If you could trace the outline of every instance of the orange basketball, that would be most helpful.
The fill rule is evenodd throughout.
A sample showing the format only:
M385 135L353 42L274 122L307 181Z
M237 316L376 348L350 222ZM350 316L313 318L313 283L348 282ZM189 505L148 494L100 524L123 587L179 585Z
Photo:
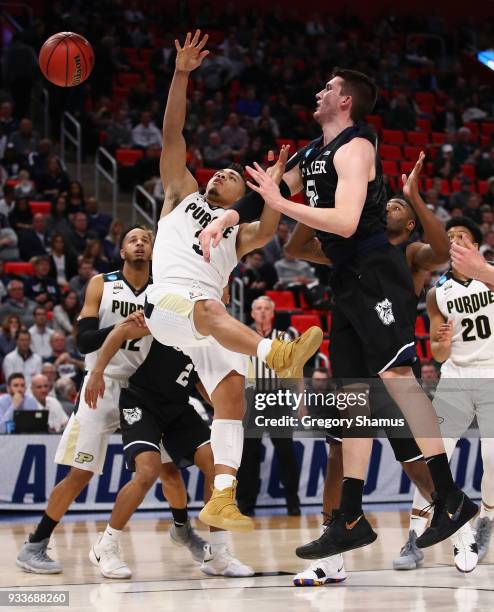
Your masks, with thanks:
M89 42L81 35L70 32L60 32L50 37L43 45L39 54L39 66L44 76L54 84L63 87L69 87L76 86L84 82L90 75L94 65L94 52Z

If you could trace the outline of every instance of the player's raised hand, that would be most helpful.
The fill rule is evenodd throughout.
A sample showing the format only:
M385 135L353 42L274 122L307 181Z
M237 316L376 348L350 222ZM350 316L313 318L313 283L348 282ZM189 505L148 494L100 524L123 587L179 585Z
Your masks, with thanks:
M462 244L452 243L450 252L452 265L455 270L468 278L478 278L484 268L487 264L484 258L467 236L463 236Z
M97 409L97 404L98 398L103 398L105 390L105 384L103 374L93 370L90 375L86 384L84 394L84 399L88 406L92 409Z
M286 164L287 163L290 149L290 145L282 145L278 158L275 164L267 168L266 173L278 184L280 183L284 173ZM268 157L268 161L274 161L274 152L269 150Z
M422 150L418 159L411 173L407 176L406 174L402 174L403 192L406 198L413 202L417 198L419 197L419 179L423 166L425 155Z
M279 210L283 200L279 189L279 185L261 167L256 161L254 164L255 168L246 165L246 170L255 182L247 181L247 185L262 196L266 204L275 210Z
M177 39L175 41L175 46L177 51L176 64L176 71L190 72L200 66L203 60L209 53L209 51L203 49L207 42L208 38L207 34L201 38L201 32L198 28L193 37L189 31L182 47Z

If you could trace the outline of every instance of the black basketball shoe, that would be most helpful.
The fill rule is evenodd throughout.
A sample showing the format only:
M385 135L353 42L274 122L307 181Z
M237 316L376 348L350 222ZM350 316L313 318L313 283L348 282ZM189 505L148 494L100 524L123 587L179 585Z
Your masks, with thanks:
M438 498L437 492L432 494L434 513L430 525L416 541L417 548L426 548L447 539L457 531L477 514L478 510L478 506L461 490L454 490L447 494L447 496L443 499Z
M318 559L331 556L370 544L376 540L376 535L363 513L356 520L348 521L344 514L338 511L334 511L332 516L320 538L296 549L296 555L301 558L306 559Z

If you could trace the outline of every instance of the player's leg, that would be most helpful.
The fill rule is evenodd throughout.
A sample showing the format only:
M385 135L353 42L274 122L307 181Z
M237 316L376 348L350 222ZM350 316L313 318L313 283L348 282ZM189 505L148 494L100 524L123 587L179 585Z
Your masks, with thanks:
M240 511L247 516L254 516L257 497L260 489L260 469L261 461L262 441L262 437L244 437L241 463L237 475L238 482L237 491L237 498Z
M162 465L159 476L162 484L163 493L169 504L173 519L173 522L169 530L169 535L171 540L175 545L187 548L195 561L202 563L204 556L204 546L208 543L193 529L188 515L187 500L187 493L183 479L180 471L173 462L166 450L162 447L161 456ZM211 485L211 479L205 477L205 492L208 491Z
M120 384L113 379L105 378L106 386L104 397L100 399L98 410L92 410L84 401L84 384L81 390L76 411L71 417L60 440L55 457L56 463L70 466L70 471L55 487L49 497L47 508L33 534L30 535L17 556L16 563L26 571L34 573L58 573L62 571L61 565L49 557L46 551L53 531L68 509L91 479L94 473L101 473L106 453L109 437L118 427L119 423L117 405L120 392Z
M294 445L292 437L278 437L271 435L271 441L274 447L278 460L280 479L285 491L288 515L297 516L301 515L300 506L300 502L298 494L300 471L295 454Z
M228 547L229 535L227 531L210 526L209 542L205 547L202 562L201 569L205 574L210 575L232 577L246 577L254 575L254 570L234 557ZM204 500L207 504L211 495L211 491L215 476L215 468L213 454L210 444L202 444L197 449L194 455L194 463L203 473L205 477L204 489Z

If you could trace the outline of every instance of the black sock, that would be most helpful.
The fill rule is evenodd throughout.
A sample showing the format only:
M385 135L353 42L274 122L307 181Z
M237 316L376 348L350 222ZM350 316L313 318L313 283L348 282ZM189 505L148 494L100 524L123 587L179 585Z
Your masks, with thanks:
M440 496L453 490L456 490L457 488L452 476L448 460L446 453L442 453L430 457L424 458L430 471L434 486L437 492Z
M170 507L175 525L178 527L184 526L187 522L188 518L188 513L187 508L180 509L172 508Z
M342 488L340 510L348 519L352 520L357 518L363 513L362 506L362 498L363 494L364 480L349 477L345 477L343 481Z
M55 521L48 516L45 512L34 533L29 536L29 541L35 543L40 542L45 539L50 537L55 528L58 524L58 521Z

